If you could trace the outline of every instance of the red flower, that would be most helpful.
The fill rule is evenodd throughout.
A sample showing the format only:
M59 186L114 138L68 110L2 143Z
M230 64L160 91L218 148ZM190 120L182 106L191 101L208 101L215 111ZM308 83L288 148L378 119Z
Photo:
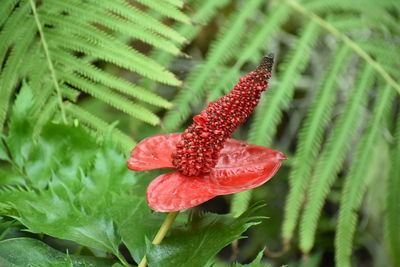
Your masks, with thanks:
M179 133L153 136L145 139L135 147L127 164L130 169L137 171L143 171L161 168L174 169L178 172L163 174L151 182L147 190L147 201L152 209L158 211L176 211L189 208L200 204L216 196L235 193L253 188L261 185L267 181L274 175L281 165L281 161L286 159L285 155L278 151L267 148L229 139L234 130L246 120L258 103L262 92L267 89L273 62L273 56L266 56L256 70L241 78L232 91L217 101L209 104L207 108L193 118L193 124L181 134Z

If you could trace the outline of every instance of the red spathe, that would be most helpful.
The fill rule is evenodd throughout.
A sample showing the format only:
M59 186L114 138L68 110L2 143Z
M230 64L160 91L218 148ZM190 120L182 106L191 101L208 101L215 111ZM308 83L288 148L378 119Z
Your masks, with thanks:
M281 165L282 160L288 159L283 153L266 147L258 146L228 138L220 152L216 166L209 173L199 176L187 176L179 172L168 173L161 175L152 181L147 190L147 200L150 207L156 211L167 212L176 211L189 208L200 204L216 196L230 194L239 192L257 187L268 181L277 171ZM145 139L135 147L127 164L131 170L140 171L163 168L173 169L172 159L172 155L176 147L177 142L181 139L181 133L158 135Z

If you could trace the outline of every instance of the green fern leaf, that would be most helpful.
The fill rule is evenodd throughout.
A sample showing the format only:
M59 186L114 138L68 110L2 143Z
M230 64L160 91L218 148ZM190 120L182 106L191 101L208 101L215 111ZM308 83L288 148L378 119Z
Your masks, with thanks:
M103 134L103 136L107 136L108 132L110 128L110 125L98 117L90 113L84 109L78 106L71 103L66 104L66 111L84 124L95 130ZM133 139L128 136L119 130L115 128L112 131L112 138L116 144L118 144L121 150L126 153L129 153L130 151L136 144Z
M109 104L115 108L124 112L134 117L153 125L157 125L160 121L157 116L147 109L134 103L127 99L119 95L114 93L107 88L99 84L96 84L84 78L74 74L70 73L61 73L60 78L65 80L72 85L97 98Z
M234 217L238 217L246 211L249 207L251 199L252 193L252 191L250 190L245 190L247 191L240 192L233 195L233 198L231 202L230 212Z
M11 46L22 34L25 29L21 27L15 28L14 26L18 23L22 23L21 26L28 27L29 21L28 23L27 13L29 10L29 5L30 4L26 3L21 5L13 10L8 10L11 12L8 14L4 14L4 17L1 18L5 20L0 33L1 40L0 45L0 62L3 62L7 53L7 48ZM7 9L6 7L4 10L2 9L4 13Z
M165 25L144 12L141 11L130 4L124 0L118 0L114 1L96 1L96 4L121 16L125 18L130 20L135 23L153 31L169 39L176 41L180 43L185 43L187 40L180 34L172 28Z
M146 30L146 28L128 20L121 20L121 18L96 5L83 3L80 1L71 1L67 3L56 0L48 0L52 8L56 7L62 11L70 11L70 16L60 16L56 13L43 12L44 19L48 18L60 25L64 25L64 18L73 17L75 22L84 22L84 25L78 25L81 27L88 27L93 28L89 25L95 23L95 24L102 25L110 29L128 36L131 36L151 45L160 49L162 49L175 55L181 54L178 48L171 42L167 39L151 31ZM89 8L92 12L86 12Z
M38 114L34 114L33 116L34 118L38 118L35 123L33 130L33 135L32 135L34 139L38 138L42 129L46 123L48 123L53 117L57 108L57 99L54 97L50 98L46 104L43 109L40 110L40 115Z
M369 40L367 41L361 41L359 42L361 47L365 49L365 50L379 59L386 64L388 64L394 68L399 68L400 66L400 49L393 44L388 43L384 43L380 41Z
M0 26L3 26L3 24L8 18L11 12L14 8L16 3L17 3L17 0L5 0L3 1L2 2L2 7L0 10Z
M247 20L254 16L254 13L261 4L262 0L250 0L243 5L240 12L235 12L233 17L231 17L223 28L219 36L218 40L213 43L204 64L198 65L192 70L187 79L187 85L190 89L185 88L179 92L173 103L179 108L168 112L164 119L165 127L171 131L176 130L181 125L183 121L189 117L190 113L190 103L196 98L200 97L204 92L204 85L212 74L217 66L225 62L234 55L234 49L239 43L243 35Z
M235 65L222 73L222 76L216 79L217 83L211 87L209 99L212 101L216 100L231 89L230 83L234 83L240 74L239 73L240 68L250 59L254 58L254 54L258 54L259 50L265 51L268 49L264 46L270 41L281 25L285 21L289 15L291 10L286 4L280 4L269 11L264 17L267 23L262 22L254 32L254 34L248 34L252 37L244 44L237 57L237 61Z
M15 70L22 66L24 56L27 52L29 48L30 42L34 39L35 35L35 31L33 29L33 25L27 25L26 20L21 20L20 30L16 30L20 36L24 36L23 41L19 42L15 42L0 74L0 132L2 132L4 124L8 109L8 105L10 97L12 93L19 81L19 73Z
M288 242L292 239L293 233L297 224L301 206L304 200L306 190L310 180L312 167L317 159L317 155L322 143L323 133L330 121L333 108L337 95L338 77L347 65L350 54L350 49L346 46L342 44L336 51L332 53L331 65L326 72L324 78L319 86L319 90L310 108L300 131L296 155L292 163L292 170L289 177L290 185L290 189L285 207L285 216L282 227L282 235L284 242Z
M183 0L165 0L168 2L172 5L176 6L177 7L182 8L184 4Z
M380 134L381 124L389 110L394 96L394 91L389 84L380 90L375 103L369 123L368 127L361 140L356 150L353 163L350 169L349 174L346 178L342 195L335 241L335 262L337 266L351 267L352 242L356 227L357 219L357 215L356 211L360 208L365 191L367 182L365 178L368 173L368 165L373 159L374 153L373 149Z
M293 47L286 58L284 64L280 65L279 71L277 79L278 83L277 87L269 89L271 92L268 97L263 97L260 104L256 109L255 117L249 133L249 141L254 144L261 145L269 145L276 130L277 125L281 119L282 111L287 108L293 95L295 83L304 69L310 57L311 50L319 34L319 27L314 22L309 22L302 31L301 37Z
M384 215L385 223L385 234L390 255L395 265L396 266L400 265L400 258L398 252L400 249L400 204L400 159L400 117L398 113L397 118L397 127L395 137L395 143L391 155L391 165L390 172L388 177L387 190L386 207L386 211Z
M193 1L193 8L197 12L193 15L192 20L197 24L193 25L189 25L183 24L177 25L177 31L187 38L187 40L192 40L196 35L202 29L201 25L207 24L217 13L220 9L229 3L229 0L221 0L217 1L211 0L207 0L203 1ZM155 50L152 57L156 61L165 66L170 65L174 58L171 54L159 50ZM147 79L142 82L142 86L151 90L154 90L156 83L151 80ZM182 44L177 47L183 47Z
M361 109L366 103L368 92L371 88L373 80L373 69L367 64L362 70L358 78L358 83L353 90L344 110L340 115L336 122L323 150L319 156L308 192L307 199L300 225L300 247L302 251L306 253L310 251L314 244L315 234L319 217L321 213L323 205L337 174L341 167L346 155L349 150L351 142L357 128L360 124L361 120L359 119Z
M58 61L63 63L72 68L77 72L86 77L96 82L99 82L120 92L125 94L136 98L142 101L158 106L166 108L171 108L172 104L159 96L127 81L103 71L91 64L82 59L78 58L71 54L59 49L56 49L53 57Z
M390 83L395 90L400 94L400 84L383 68L381 64L371 57L366 51L361 48L359 44L350 38L344 33L340 31L333 25L330 22L313 12L311 8L302 5L295 1L287 0L286 3L294 9L313 21L319 25L331 34L338 38L351 48L351 49L370 65L371 65L378 74L386 81ZM375 2L370 2L369 4L371 8L367 9L367 13L371 13L372 10L372 16L375 17L376 25L384 24L389 26L396 31L400 33L397 20L390 15L390 17L386 10L379 10L375 12L376 6L372 4ZM358 8L367 6L364 2L360 2L357 6L352 1L352 5ZM375 15L382 11L384 14ZM330 3L327 1L319 1L326 3ZM378 28L375 30L380 31L380 29Z
M148 57L138 52L132 48L108 35L104 32L91 25L82 23L70 16L66 17L58 17L46 15L43 17L49 22L59 27L45 33L47 37L52 40L52 45L66 49L71 49L106 61L135 72L160 82L172 85L180 85L181 83L173 74L167 71L157 63ZM64 41L72 35L77 39L71 39L67 42ZM77 12L69 6L67 11Z
M102 60L138 73L153 80L172 85L182 84L172 73L146 55L138 52L120 40L137 39L149 44L153 47L163 49L176 55L181 53L173 41L184 42L185 38L168 26L153 18L145 12L137 9L124 0L114 1L80 1L72 0L68 2L57 0L40 1L35 4L35 0L21 2L10 0L5 0L2 6L0 24L0 62L3 67L0 71L0 92L2 96L0 100L0 128L2 132L7 113L11 94L24 78L33 88L36 99L34 113L38 114L53 95L58 93L60 110L63 110L62 97L75 102L79 92L57 77L65 76L64 72L73 72L87 78L89 83L85 83L90 88L82 88L77 86L80 90L93 92L94 87L92 81L100 85L96 97L118 96L111 99L112 105L122 104L119 108L131 115L135 114L149 124L156 124L160 121L153 113L139 105L131 105L131 101L122 101L122 97L104 88L106 86L122 93L128 97L134 97L144 102L165 108L171 108L172 104L159 96L129 82L119 78L95 67L96 61ZM181 20L187 17L172 4L167 3L168 9L163 9L162 14L168 17L178 16ZM40 30L40 39L35 37ZM83 84L82 79L78 83ZM157 13L156 9L151 11Z
M189 17L183 13L173 5L169 3L166 1L160 1L154 2L156 1L140 0L135 0L146 6L168 17L173 19L190 25L191 21Z

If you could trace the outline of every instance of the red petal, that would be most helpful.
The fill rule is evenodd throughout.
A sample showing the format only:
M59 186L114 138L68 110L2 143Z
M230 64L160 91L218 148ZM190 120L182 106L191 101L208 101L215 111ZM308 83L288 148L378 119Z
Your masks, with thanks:
M189 177L177 172L164 174L159 176L151 182L147 190L147 200L149 205L153 210L163 212L168 212L181 210L196 206L216 196L216 194L210 192L209 184L201 177Z
M176 144L180 139L181 133L175 133L173 134L157 135L147 138L143 140L132 150L130 159L128 160L127 165L129 169L137 171L145 171L154 169L165 168L174 168L172 164L172 152L175 150Z
M176 211L189 208L200 204L218 195L231 194L253 188L261 185L267 181L274 175L281 165L281 161L287 158L281 152L264 147L254 145L230 139L225 143L225 147L221 152L217 165L209 174L198 177L189 177L177 172L165 174L158 177L150 183L147 192L147 200L150 206L153 210L165 212Z
M224 148L221 152L216 167L207 175L202 177L214 186L211 188L215 188L213 192L220 195L230 194L258 187L268 181L277 172L281 165L281 161L288 159L282 152L265 147L255 145L240 141L229 139L225 144Z

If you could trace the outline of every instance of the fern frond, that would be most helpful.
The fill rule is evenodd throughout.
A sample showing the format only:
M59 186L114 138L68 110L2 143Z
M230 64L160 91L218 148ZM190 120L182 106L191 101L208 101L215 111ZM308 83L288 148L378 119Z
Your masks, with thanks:
M9 10L9 14L5 14L5 17L1 17L4 20L0 34L1 41L0 44L0 62L3 62L7 53L8 48L21 36L21 32L25 30L21 27L15 28L16 23L24 23L23 26L28 26L27 15L28 10L29 12L29 5L26 3L22 4L14 9ZM7 9L6 7L4 10L2 9L4 13Z
M23 19L21 22L21 30L15 30L19 32L20 36L24 36L23 41L14 43L10 53L5 62L3 69L1 70L0 77L0 132L4 131L3 130L4 123L7 113L9 104L9 100L12 93L19 81L19 76L17 71L24 62L23 61L24 55L26 54L30 44L34 38L36 33L34 30L34 25L30 25L26 23Z
M205 90L204 85L213 73L215 68L220 64L222 64L233 56L235 49L234 49L239 43L245 31L246 21L252 17L262 2L261 0L251 0L246 2L240 9L240 12L235 12L233 16L227 21L220 33L218 39L211 44L211 48L204 63L205 64L198 65L192 70L187 79L187 85L190 89L189 90L185 88L179 92L173 102L179 108L168 112L164 119L165 127L171 131L176 130L184 120L188 118L190 114L190 103L196 98L201 97Z
M230 212L234 217L238 217L246 211L249 207L249 206L251 199L252 194L252 190L247 190L234 194L232 199L230 208Z
M173 5L169 3L166 1L157 1L139 0L135 0L142 4L152 9L165 16L173 19L187 24L191 24L191 20L190 19L187 15L183 13Z
M400 250L400 183L400 137L400 117L397 113L397 123L395 137L395 142L391 154L391 164L389 176L388 175L386 204L384 216L385 223L385 227L384 229L387 242L387 246L391 257L395 266L400 266L400 258L398 253Z
M370 65L366 65L362 70L358 78L358 82L347 102L343 112L340 115L335 123L331 134L329 137L323 150L318 157L309 190L308 189L307 200L300 223L300 247L302 251L306 253L310 251L314 244L315 234L319 217L321 213L323 205L337 174L341 167L348 151L356 130L362 120L359 120L361 109L365 104L374 79L373 70Z
M392 44L379 41L369 40L367 41L361 41L359 42L360 46L371 54L376 58L381 59L381 61L385 62L396 68L400 68L400 51L399 47Z
M278 84L276 88L271 87L269 96L262 98L261 102L256 109L255 117L249 133L249 142L259 145L269 145L276 130L277 125L281 119L282 111L287 108L293 95L295 84L306 66L310 58L311 50L314 45L319 33L319 26L311 21L305 26L301 32L301 37L294 45L286 58L284 63L280 65L278 76Z
M20 83L23 78L33 86L36 102L35 112L42 110L54 93L59 96L59 111L63 111L62 97L75 102L79 92L57 76L66 76L65 72L76 73L78 78L84 77L88 79L76 81L80 90L94 94L95 84L99 86L95 95L103 100L111 95L111 104L131 115L151 124L156 124L160 121L153 113L139 105L132 105L132 101L123 101L121 97L105 87L109 87L126 95L156 106L171 108L172 104L154 93L108 73L94 65L100 60L111 63L156 81L171 85L182 84L172 73L146 55L137 51L120 40L137 39L156 47L177 55L181 53L173 41L184 42L185 38L170 27L155 19L145 12L137 9L125 0L109 1L82 1L72 0L68 2L57 0L38 1L34 0L24 1L5 0L2 4L0 24L0 62L2 67L0 71L1 92L0 107L0 130L3 130L3 125L6 118L10 97L13 91ZM183 20L188 18L173 4L166 3L162 15ZM82 89L82 84L90 86ZM158 10L153 10L155 15Z
M49 30L46 34L53 42L52 44L65 49L71 49L103 60L137 73L141 75L160 82L171 85L180 85L181 83L173 74L167 71L161 66L153 60L137 51L120 41L112 38L111 36L91 25L79 22L70 17L53 17L48 15L44 18L52 24L58 25L58 27L51 31ZM71 35L76 36L67 42L64 40Z
M66 86L63 84L61 84L60 89L61 87L61 92L63 97L73 102L76 102L80 94L81 93L77 90L70 87Z
M168 2L172 5L176 6L177 7L182 8L184 4L183 0L165 0Z
M266 22L263 21L254 32L246 43L245 43L237 56L237 61L235 65L222 74L222 76L217 79L217 83L213 85L209 99L212 101L220 97L229 90L232 88L229 85L237 80L240 68L248 61L254 57L254 56L259 50L266 51L265 43L267 45L274 35L289 16L291 9L285 4L282 3L272 9L265 15L263 17ZM224 92L220 91L224 89L226 90Z
M33 130L33 138L37 138L45 124L50 121L53 117L57 108L57 100L54 96L48 100L48 101L42 110L40 110L40 115L41 116L37 115L32 116L38 118L35 123Z
M333 52L331 62L320 84L318 92L309 110L299 134L296 155L292 163L292 169L289 177L290 189L285 207L285 214L282 229L282 237L285 242L290 242L297 224L301 206L304 200L306 189L310 182L312 166L316 162L317 158L318 152L322 144L323 133L331 119L333 107L336 102L338 81L341 74L347 65L350 55L350 49L342 43L337 50Z
M392 17L394 17L389 10L395 7L395 1L379 1L379 3L375 1L366 1L358 0L350 2L343 0L337 1L311 1L308 3L304 3L304 7L312 12L317 13L328 13L330 14L336 11L343 13L358 13L359 17L364 17L366 22L369 21L374 28L379 31L388 27L395 32L400 33L398 26L398 22ZM385 27L379 27L380 25Z
M292 10L288 6L283 3L279 3L278 5L270 8L268 12L264 15L262 17L260 25L258 25L258 29L254 32L254 35L249 36L248 40L244 44L240 54L237 54L237 62L235 66L237 65L241 67L247 61L254 58L255 51L262 51L264 54L267 49L266 44L268 44L278 31L283 23L287 20ZM252 62L257 64L260 59L261 58L256 58L256 62Z
M79 76L72 73L67 73L65 72L60 75L60 79L63 79L70 84L76 87L98 99L101 100L119 110L134 117L150 124L155 125L159 124L160 120L156 115L147 109L134 103L126 98L114 93L104 86L100 84L96 84L84 78Z
M34 19L39 33L40 39L46 59L46 62L49 68L50 74L51 77L54 84L55 94L56 94L60 109L61 115L61 117L64 123L67 123L66 117L62 101L62 95L58 79L55 70L54 64L50 54L49 48L46 37L44 34L42 23L39 18L38 11L37 13L36 5L34 0L29 0L31 7Z
M239 70L239 67L235 67L236 65L231 68L224 69L226 70L221 72L219 72L218 78L215 78L211 80L215 81L208 86L213 89L209 90L209 94L206 102L210 102L215 101L224 95L227 91L231 90L236 83L237 83L238 79L242 74Z
M30 54L25 57L26 64L23 65L21 69L21 75L28 78L29 82L31 88L41 88L42 84L51 83L51 78L47 75L49 68L43 56L43 49L39 43L35 43L31 49Z
M352 244L357 222L357 215L356 211L360 208L365 191L367 182L365 178L367 176L369 163L373 160L374 152L373 150L379 136L382 122L389 110L394 96L394 90L390 89L390 85L387 85L380 90L375 103L369 123L368 127L357 147L354 157L354 160L344 184L339 213L339 218L337 226L335 242L335 262L337 266L350 267L352 250Z
M78 21L84 22L88 27L92 23L102 25L110 29L128 36L131 36L160 49L164 50L175 55L182 54L179 50L172 42L156 33L147 30L144 27L125 19L125 21L104 9L92 4L87 4L80 2L74 1L66 3L61 1L53 0L52 1L48 0L52 8L56 7L60 9L60 11L71 11L69 17L75 18L75 23L77 18L82 18ZM60 16L56 13L49 13L43 12L43 16L47 17L48 16L59 25L63 25L65 16ZM86 12L89 8L92 12Z
M369 27L372 28L371 26L375 26L372 21L369 20L362 17L361 18L359 14L353 14L343 13L345 14L335 15L330 15L329 18L329 23L330 23L341 32L348 32L352 33L356 31L357 30L362 30Z
M5 0L3 1L2 2L2 7L0 10L0 27L4 25L2 24L8 19L10 14L14 8L18 0Z
M119 15L135 23L153 31L169 39L176 41L180 43L185 43L186 39L180 34L172 28L167 26L144 12L136 8L124 0L117 0L115 1L96 1L98 5Z
M193 7L196 11L192 18L196 25L188 25L182 24L177 27L177 31L187 38L190 42L202 28L201 25L205 24L215 16L219 10L221 8L228 4L230 0L222 0L218 1L210 0L206 0L204 1L194 1L194 7ZM170 54L166 53L163 51L155 50L152 57L153 58L162 65L166 66L170 65L174 57ZM156 83L148 79L142 82L143 87L154 90ZM183 47L182 44L177 47Z
M45 83L42 85L38 87L32 87L33 85L30 81L29 83L30 87L32 88L39 89L35 96L35 100L33 104L32 113L34 114L33 117L40 116L41 111L44 107L45 106L47 101L52 94L53 92L53 87L54 85L50 82Z
M393 8L395 1L379 1L379 3L375 1L368 1L358 0L350 2L345 0L329 1L318 1L314 0L312 1L308 1L304 3L305 7L313 12L318 13L332 13L337 11L344 12L354 12L362 14L364 16L368 16L373 18L377 17L374 15L378 14L382 16L390 16L386 8Z
M90 113L84 109L72 103L68 103L66 106L67 113L68 113L80 121L84 124L98 132L102 133L104 135L108 134L110 126L109 124L98 117ZM112 133L112 138L119 146L122 151L128 154L130 151L136 144L133 139L126 135L118 129L113 128Z
M156 106L167 108L171 108L172 104L166 100L155 94L145 89L135 85L121 78L115 76L103 71L91 64L90 64L84 60L64 51L59 49L55 49L54 57L58 62L62 62L67 66L82 75L92 80L103 84L129 96L134 97L144 102L146 102Z
M364 50L354 41L341 32L330 23L306 8L297 2L291 0L287 0L286 3L300 13L305 16L309 18L316 23L333 35L341 40L345 43L357 54L370 65L374 68L375 71L385 80L392 85L392 87L400 93L400 84L395 80L393 78L382 66L380 63L376 61ZM398 29L397 24L399 23L395 23L396 29ZM363 5L362 3L359 5Z
M253 58L254 53L260 50L265 50L265 43L268 43L272 37L279 28L282 23L286 20L290 13L290 9L284 3L270 10L265 16L265 17L268 22L266 25L262 24L244 47L239 55L236 63L233 67L228 69L228 71L224 72L223 76L217 79L218 83L214 85L208 100L213 101L222 96L223 94L222 89L225 89L225 93L233 87L228 84L233 84L237 79L239 75L239 70L243 65L244 63ZM240 194L234 194L231 206L231 212L236 215L240 214L247 209L251 198L252 190L248 190Z

